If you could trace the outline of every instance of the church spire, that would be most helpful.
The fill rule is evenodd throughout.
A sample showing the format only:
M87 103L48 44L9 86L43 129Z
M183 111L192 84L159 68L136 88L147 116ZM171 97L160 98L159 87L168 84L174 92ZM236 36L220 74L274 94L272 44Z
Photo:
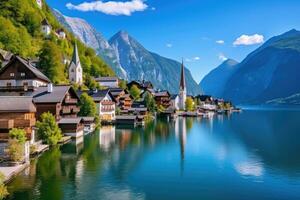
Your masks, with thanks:
M184 64L182 59L181 69L180 84L180 89L183 90L186 88L185 77L184 68Z
M72 63L73 62L76 66L80 61L78 51L76 40L74 46L73 54L71 62Z

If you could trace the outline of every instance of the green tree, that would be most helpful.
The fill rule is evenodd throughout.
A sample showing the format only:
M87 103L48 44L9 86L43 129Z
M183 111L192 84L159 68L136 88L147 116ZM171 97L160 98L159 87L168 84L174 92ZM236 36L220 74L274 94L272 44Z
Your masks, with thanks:
M141 91L140 90L136 85L134 85L130 88L130 92L129 90L130 94L135 98L133 99L138 99L140 96Z
M127 84L126 80L121 80L123 79L119 80L119 87L123 89L127 89Z
M187 111L194 111L195 109L195 104L192 98L191 97L187 97L185 104L187 104L185 106Z
M88 95L87 93L83 93L80 97L80 104L79 102L80 110L79 115L82 116L96 116L97 111L97 107L95 102L94 102L93 98Z
M24 144L27 138L26 137L26 133L24 129L20 129L14 128L10 130L9 133L9 138L11 139L15 139L20 143Z
M38 130L37 131L39 137L48 144L51 145L56 145L62 137L62 133L56 122L55 117L49 112L45 113L44 112L41 116L41 121L38 121L36 127L37 125Z
M62 63L63 59L63 55L60 49L54 42L50 41L46 41L43 46L40 53L39 58L40 56L40 61L38 65L41 70L43 71L45 75L49 77L52 82L57 83L64 83L66 82L66 78L64 74L64 64Z
M154 113L156 110L156 103L152 95L151 95L148 91L145 95L144 99L146 106L150 112Z
M9 194L5 185L4 184L5 177L1 172L0 174L0 200L4 199Z

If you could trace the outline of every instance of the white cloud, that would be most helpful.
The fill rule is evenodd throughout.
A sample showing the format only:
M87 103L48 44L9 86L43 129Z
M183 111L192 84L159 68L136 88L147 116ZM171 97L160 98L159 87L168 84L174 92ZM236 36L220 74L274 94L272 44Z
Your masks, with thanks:
M121 15L130 16L132 13L146 10L148 7L147 3L146 5L143 0L133 0L124 2L120 1L110 1L104 2L100 0L101 1L86 2L80 3L82 4L75 5L71 3L67 3L66 6L69 9L82 11L86 12L87 11L96 11L104 13L110 15Z
M221 52L218 56L218 58L222 61L226 61L228 58L222 53Z
M263 35L255 34L253 35L242 35L234 41L233 45L235 46L242 45L249 45L260 44L264 42L264 37Z
M193 58L195 61L201 60L199 59L201 58L197 56Z
M216 43L219 44L224 44L226 42L223 40L217 40Z
M167 46L165 47L171 48L174 46L170 43L169 43L165 45Z

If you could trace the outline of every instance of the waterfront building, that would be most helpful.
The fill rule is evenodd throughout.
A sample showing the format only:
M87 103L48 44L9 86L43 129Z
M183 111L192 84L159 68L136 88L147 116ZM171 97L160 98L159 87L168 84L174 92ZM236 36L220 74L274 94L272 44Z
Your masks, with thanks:
M76 84L81 85L83 84L83 75L82 68L79 57L78 50L76 42L74 45L74 49L72 59L69 65L69 81Z
M49 83L51 82L45 75L36 68L34 67L30 61L15 55L13 56L12 56L10 60L0 71L0 91L10 92L11 91L17 91L24 92L32 90L41 86L45 86Z
M34 105L32 97L20 96L1 96L0 99L0 140L8 140L8 134L11 129L16 128L24 129L26 133L27 138L31 144L35 141L35 132L34 127L36 123L36 106Z
M119 86L119 79L116 77L97 77L99 78L95 78L95 80L98 84L99 83L100 86L110 88L118 88Z
M77 138L82 137L84 133L83 134L84 128L83 119L79 117L76 117L72 118L61 118L58 122L58 124L62 131L64 135L69 136L70 136L73 138Z
M48 21L46 20L48 19L44 19L41 23L41 31L47 36L49 36L51 34L51 30L52 28Z
M181 110L185 110L186 97L187 93L185 78L184 65L182 60L181 71L180 78L179 95L179 109Z
M175 94L176 95L171 95L171 108L175 110L179 110L179 95Z
M110 90L106 89L107 90L95 90L91 91L88 93L93 99L97 106L97 113L100 117L101 121L105 123L107 122L111 122L115 121L115 109L116 111L115 101L111 93L110 94Z
M171 96L169 92L167 91L158 91L160 92L155 92L154 97L155 101L157 106L163 106L165 108L169 108L169 107L171 104Z
M40 87L31 93L25 94L33 97L33 101L37 108L37 119L45 112L49 112L54 115L57 121L63 118L76 118L78 113L80 110L78 103L80 100L80 98L72 87L68 85L63 85L53 86L52 84L48 84L48 86L44 87Z

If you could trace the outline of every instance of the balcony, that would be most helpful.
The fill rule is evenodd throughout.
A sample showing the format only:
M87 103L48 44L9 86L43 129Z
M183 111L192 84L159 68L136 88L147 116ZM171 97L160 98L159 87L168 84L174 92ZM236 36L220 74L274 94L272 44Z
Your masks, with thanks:
M63 114L67 114L71 113L71 109L68 107L63 107L62 112Z
M23 128L35 126L36 122L36 120L34 119L15 119L13 120L14 122L14 127L17 128Z
M72 110L73 113L78 113L80 110L80 108L78 107L74 107Z
M10 129L14 128L14 120L12 119L0 119L0 129Z
M68 104L77 104L78 102L78 100L76 99L65 99L65 103Z
M35 89L35 87L33 86L0 86L0 90L1 92L6 91L30 91Z

